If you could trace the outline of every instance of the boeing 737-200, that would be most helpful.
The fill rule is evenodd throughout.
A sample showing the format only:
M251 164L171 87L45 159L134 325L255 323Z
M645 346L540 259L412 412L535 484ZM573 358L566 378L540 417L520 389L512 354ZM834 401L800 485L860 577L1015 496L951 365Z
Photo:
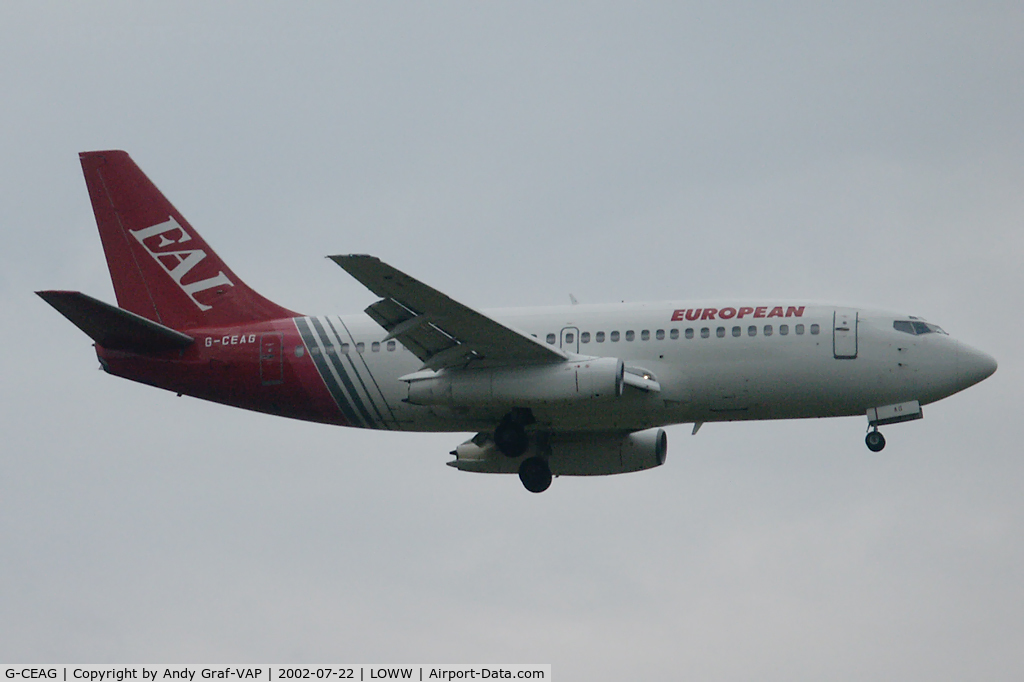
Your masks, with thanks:
M922 418L922 406L954 394L993 374L995 359L948 336L941 328L920 318L887 312L758 297L734 301L591 305L476 311L368 254L331 256L332 260L380 298L359 315L307 317L270 302L241 281L123 151L96 151L79 155L119 306L73 291L43 291L38 294L94 340L99 362L108 373L189 396L291 418L362 428L439 432L478 432L452 452L451 466L463 471L517 474L530 492L546 491L554 476L618 474L663 465L667 451L666 425L692 422L694 432L705 422L867 415L866 446L877 453L886 443L877 427Z

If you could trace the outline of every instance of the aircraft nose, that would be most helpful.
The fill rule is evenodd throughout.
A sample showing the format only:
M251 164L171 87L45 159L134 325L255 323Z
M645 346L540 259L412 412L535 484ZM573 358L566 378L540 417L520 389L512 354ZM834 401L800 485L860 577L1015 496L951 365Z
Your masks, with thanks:
M997 361L991 356L981 351L959 342L957 370L959 383L965 388L981 381L992 375L997 370Z

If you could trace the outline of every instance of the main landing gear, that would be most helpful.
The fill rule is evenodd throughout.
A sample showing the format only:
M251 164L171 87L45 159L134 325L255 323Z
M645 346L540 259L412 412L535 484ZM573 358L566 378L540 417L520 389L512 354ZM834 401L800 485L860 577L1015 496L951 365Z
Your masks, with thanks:
M525 453L529 445L529 438L523 424L509 415L502 419L494 431L494 441L497 448L505 455L513 458L518 457Z
M515 458L525 453L529 446L529 437L526 432L525 427L535 422L532 412L529 408L515 408L504 416L495 429L493 438L496 446L502 453L509 457Z
M866 447L873 452L880 452L885 446L886 442L884 436L875 428L868 432L865 438Z
M495 429L493 439L498 450L508 457L515 458L522 456L529 448L530 439L525 427L535 422L531 410L523 408L516 408L503 417ZM518 470L519 478L527 490L534 493L542 492L549 488L553 477L550 468L545 459L532 455L521 462Z
M521 463L518 471L519 477L522 483L527 490L533 493L539 493L545 491L550 487L552 480L552 474L546 461L539 457L528 457Z

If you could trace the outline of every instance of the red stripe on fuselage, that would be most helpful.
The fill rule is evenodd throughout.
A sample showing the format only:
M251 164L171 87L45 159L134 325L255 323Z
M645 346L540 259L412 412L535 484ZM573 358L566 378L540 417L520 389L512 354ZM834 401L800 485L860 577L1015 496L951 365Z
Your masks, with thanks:
M326 387L291 318L229 327L192 329L186 332L195 339L195 343L181 351L141 355L96 347L97 354L107 371L114 375L190 396L251 410L309 421L346 426L350 425Z

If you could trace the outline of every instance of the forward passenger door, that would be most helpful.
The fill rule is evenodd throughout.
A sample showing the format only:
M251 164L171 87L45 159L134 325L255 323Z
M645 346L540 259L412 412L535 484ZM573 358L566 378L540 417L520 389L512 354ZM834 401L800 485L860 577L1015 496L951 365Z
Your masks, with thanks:
M855 359L858 354L858 327L859 317L857 311L848 309L837 309L834 313L833 335L834 357L838 359Z

